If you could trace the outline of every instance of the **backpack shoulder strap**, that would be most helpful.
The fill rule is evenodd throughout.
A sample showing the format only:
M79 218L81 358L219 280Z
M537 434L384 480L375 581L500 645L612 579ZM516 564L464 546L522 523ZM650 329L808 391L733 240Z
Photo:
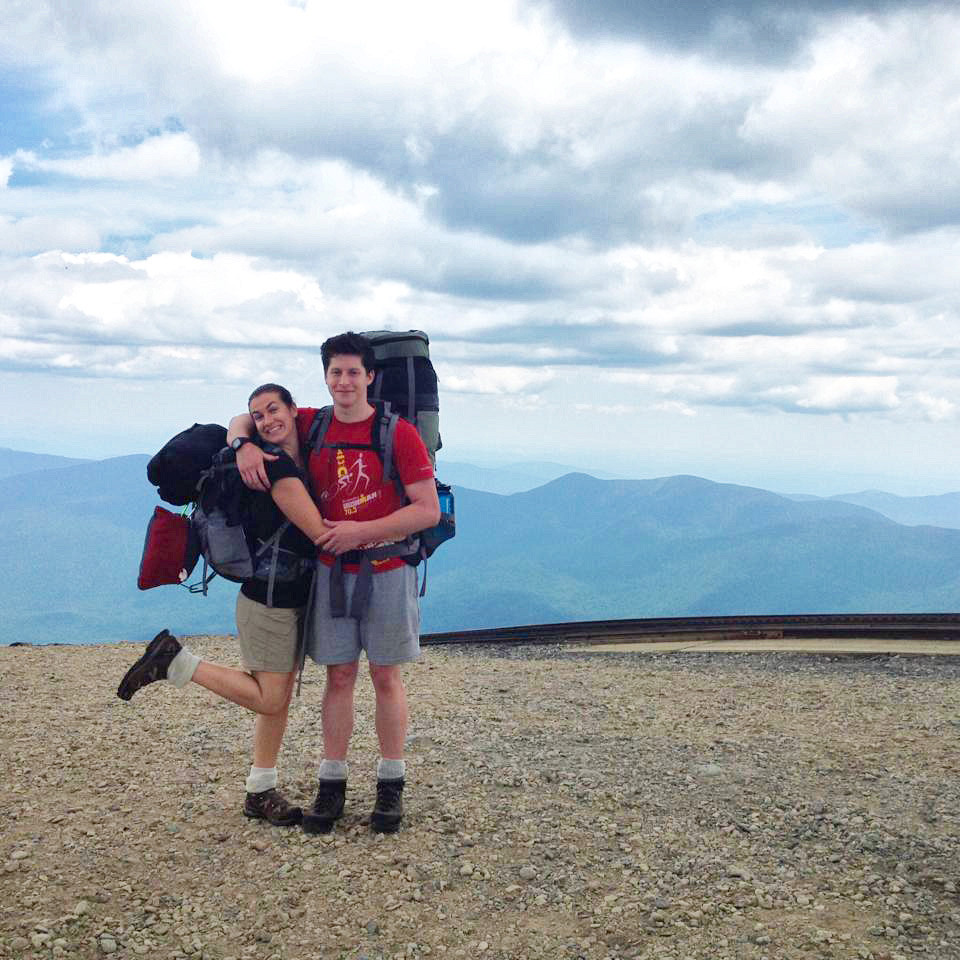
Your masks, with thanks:
M374 447L383 464L383 483L393 482L403 494L402 484L396 470L394 460L394 442L399 418L399 414L393 412L389 403L385 402L379 410L372 429L372 439Z
M319 452L323 446L324 441L333 419L333 406L326 406L317 410L308 432L307 445L308 451Z
M376 411L371 427L371 435L369 447L380 459L383 465L383 483L396 483L402 494L402 485L396 472L393 458L395 437L399 415L392 410L389 402L374 401L372 404ZM309 430L307 440L307 449L319 454L324 445L325 439L333 420L333 406L327 406L317 410Z

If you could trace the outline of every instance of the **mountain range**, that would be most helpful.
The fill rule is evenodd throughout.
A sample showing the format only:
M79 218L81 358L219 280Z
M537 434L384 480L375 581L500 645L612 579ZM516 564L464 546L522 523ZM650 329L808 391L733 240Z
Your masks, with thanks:
M722 614L960 610L960 529L899 524L877 509L905 510L916 501L936 500L945 511L952 498L903 498L871 493L877 508L834 498L795 499L759 489L681 475L649 480L609 480L573 472L510 495L456 486L458 535L430 559L427 594L423 602L423 629L429 632L568 620ZM144 641L166 625L176 633L232 632L236 585L215 580L206 599L172 586L141 592L134 585L147 522L159 498L145 478L146 455L63 463L47 460L44 468L3 476L7 451L0 450L0 549L14 575L0 582L0 603L4 611L0 643Z

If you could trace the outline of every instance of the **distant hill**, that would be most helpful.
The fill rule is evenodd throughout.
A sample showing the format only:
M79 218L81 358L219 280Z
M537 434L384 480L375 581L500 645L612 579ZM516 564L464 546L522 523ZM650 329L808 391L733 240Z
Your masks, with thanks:
M71 458L26 452L0 447L0 479L8 476L46 469L55 469L90 462L82 459Z
M457 537L431 558L423 616L424 632L570 620L706 614L960 610L960 530L902 526L865 507L831 499L796 501L767 491L684 476L645 480L603 480L571 473L530 491L506 496L457 487ZM131 456L18 475L0 480L0 556L14 575L0 580L0 644L16 641L45 642L144 641L165 625L177 633L232 632L236 585L215 580L206 599L172 586L141 592L134 585L147 521L159 499L145 478L146 456Z
M184 589L172 586L141 592L135 586L147 523L159 498L146 479L147 455L137 455L21 474L0 480L0 562L15 575L0 578L0 644L18 641L75 643L148 639L163 626L195 632L223 632L231 626L236 590L232 584L214 581L208 598L191 597Z
M458 536L433 558L430 575L429 629L439 630L584 619L721 614L960 610L960 531L902 526L866 508L831 500L796 501L766 491L683 476L649 480L604 481L573 473L530 492L503 497L466 490L458 491Z
M533 489L549 481L572 472L577 472L575 467L549 462L533 462L511 463L493 467L444 460L441 455L437 465L437 475L443 481L454 486L462 486L475 490L507 495ZM594 471L593 476L606 477L611 475Z
M954 492L940 495L909 497L903 497L881 491L869 490L863 492L837 495L830 499L856 504L870 508L902 524L911 525L931 525L956 529L960 529L960 493Z

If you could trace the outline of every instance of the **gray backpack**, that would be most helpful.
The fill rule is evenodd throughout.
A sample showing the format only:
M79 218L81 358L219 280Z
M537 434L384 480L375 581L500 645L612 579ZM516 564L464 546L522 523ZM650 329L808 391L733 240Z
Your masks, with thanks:
M267 539L261 539L253 532L265 526L257 521L259 512L274 509L268 495L249 490L244 484L236 466L234 451L226 446L215 456L209 469L202 474L197 490L196 506L190 517L190 523L196 535L204 561L203 574L200 581L188 586L191 591L206 594L209 582L217 575L234 582L244 582L255 579L267 582L267 606L272 606L276 582L293 582L312 570L313 561L281 546L281 541L290 524L288 520L279 525Z

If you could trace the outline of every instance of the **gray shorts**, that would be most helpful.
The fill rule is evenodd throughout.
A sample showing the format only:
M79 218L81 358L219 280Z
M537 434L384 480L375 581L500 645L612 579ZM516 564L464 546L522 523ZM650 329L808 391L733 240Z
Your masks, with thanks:
M248 671L259 671L285 673L296 669L299 640L304 608L272 608L246 597L242 592L237 594L236 619L242 661Z
M414 661L420 658L419 631L420 622L416 569L405 563L399 569L373 574L370 601L364 616L359 621L348 617L333 618L330 614L330 567L318 564L312 587L311 603L305 627L306 651L318 665L333 665L351 663L359 659L361 650L365 651L369 662L376 665L385 666ZM357 578L356 574L344 573L344 586L348 610Z

